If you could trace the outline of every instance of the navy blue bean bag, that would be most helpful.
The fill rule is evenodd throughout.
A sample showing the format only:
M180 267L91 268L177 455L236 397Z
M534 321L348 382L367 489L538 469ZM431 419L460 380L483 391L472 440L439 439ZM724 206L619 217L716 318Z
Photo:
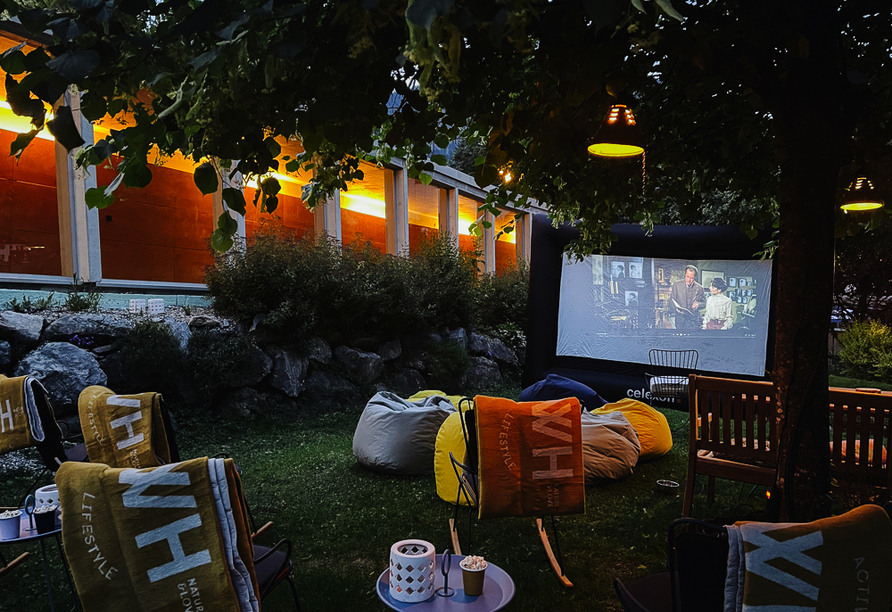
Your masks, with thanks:
M546 378L524 389L519 396L518 401L542 401L575 397L582 403L584 409L591 411L601 407L607 403L598 393L582 383L556 374L549 374Z

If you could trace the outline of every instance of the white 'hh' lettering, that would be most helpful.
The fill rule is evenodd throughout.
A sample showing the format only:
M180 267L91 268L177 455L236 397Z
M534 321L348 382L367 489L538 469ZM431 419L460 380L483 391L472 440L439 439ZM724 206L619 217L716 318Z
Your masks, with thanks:
M770 560L783 558L820 577L823 563L803 552L823 545L822 533L817 531L781 542L769 537L764 533L780 528L774 524L767 524L764 528L753 525L742 534L746 543L760 547L747 553L746 560L746 570L788 588L814 601L818 600L819 588L768 564Z
M545 434L565 442L572 442L572 438L570 433L552 427L550 423L571 429L572 425L570 419L562 416L571 410L570 406L565 406L559 410L554 412L547 411L545 406L541 404L537 404L532 407L532 416L536 418L532 425L532 429L539 433Z
M139 411L111 421L109 425L113 428L125 427L128 434L128 438L118 442L116 446L120 450L136 445L144 440L144 434L134 435L132 424L142 418L142 413ZM106 403L109 405L140 408L140 401L136 399L123 398L115 395L110 397Z
M532 478L535 480L545 479L568 478L572 477L574 472L573 469L557 469L558 460L558 456L571 455L573 450L571 446L566 446L562 447L557 447L541 449L533 449L533 457L548 456L550 461L549 470L532 471Z
M173 556L173 561L161 565L148 570L147 575L152 583L212 562L208 548L186 556L178 535L184 532L201 526L201 520L199 514L195 514L150 531L140 535L135 538L137 545L141 548L153 543L166 540Z
M4 412L0 403L0 427L3 434L7 431L6 422L8 421L9 425L9 429L11 432L14 428L14 423L9 399L6 400L6 409Z
M155 496L142 494L152 485L164 485L185 486L190 484L189 474L185 472L168 472L178 464L167 464L148 471L141 471L133 469L123 470L119 476L119 483L133 485L124 492L122 496L123 505L127 508L197 508L195 498L191 495L173 495Z

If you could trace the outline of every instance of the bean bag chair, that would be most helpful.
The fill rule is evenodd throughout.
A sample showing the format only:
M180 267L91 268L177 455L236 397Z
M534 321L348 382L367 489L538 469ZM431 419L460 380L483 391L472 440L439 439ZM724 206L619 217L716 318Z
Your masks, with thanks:
M538 382L523 390L518 398L518 402L535 401L544 401L574 397L578 399L585 409L592 411L608 403L589 387L577 381L555 374L550 374L543 380Z
M639 401L627 397L619 401L607 404L593 411L594 414L606 414L618 412L625 416L637 433L641 448L640 454L642 458L655 458L664 455L670 451L673 443L670 429L666 417L655 409Z
M583 458L586 484L606 480L618 480L629 476L639 459L640 444L637 434L628 420L619 412L596 414L583 411L581 416L582 422Z
M458 395L450 395L438 390L423 390L416 393L408 398L408 402L414 402L433 396L445 397L447 399L452 403L454 407L459 408L460 400L464 399L464 396Z
M397 474L419 474L432 471L435 442L439 428L449 415L456 411L449 399L441 396L431 396L415 402L410 402L390 392L379 392L369 401L358 422L353 439L353 453L359 463L373 470Z
M458 497L460 505L467 505L467 501L462 495L460 499L458 494L459 488L458 481L448 453L452 452L458 461L463 461L465 453L465 444L459 412L454 413L448 416L440 428L435 440L434 469L436 484L437 495L446 501L454 504Z

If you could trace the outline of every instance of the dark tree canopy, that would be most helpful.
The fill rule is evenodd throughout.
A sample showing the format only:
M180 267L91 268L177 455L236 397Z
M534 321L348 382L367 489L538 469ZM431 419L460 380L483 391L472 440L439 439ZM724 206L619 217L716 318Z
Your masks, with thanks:
M661 220L667 202L681 219L693 216L720 193L747 204L738 222L751 236L778 211L778 284L776 348L772 373L784 418L778 487L801 500L787 509L800 518L822 513L821 499L828 485L826 339L832 291L833 243L840 189L860 171L871 173L882 188L892 166L892 25L887 0L523 0L310 0L298 3L287 0L70 0L65 9L23 9L13 0L3 3L32 32L52 31L52 44L27 54L12 49L1 59L11 106L41 125L45 103L54 103L70 82L84 93L80 108L89 120L129 111L133 122L103 141L80 149L79 161L92 165L116 153L123 183L136 187L151 179L144 162L151 146L213 163L196 172L196 183L206 192L216 188L219 171L235 159L236 169L250 176L301 166L317 173L305 199L312 207L326 193L361 175L358 159L407 158L411 176L429 181L429 142L444 145L464 128L487 138L486 162L475 167L480 185L498 184L498 170L510 165L515 178L509 189L496 187L489 205L528 195L547 206L556 220L573 222L581 229L580 254L608 247L610 225L621 218L640 221L645 228ZM590 158L584 150L615 96L632 104L646 138L646 159L611 161ZM51 126L58 139L71 148L81 143L64 109ZM305 149L298 159L284 159L276 139L295 136ZM235 225L226 215L215 235L217 247L226 247ZM279 185L266 178L260 204L272 210ZM223 197L232 209L244 210L240 192L227 188ZM110 204L111 189L90 194L90 206ZM399 93L397 108L387 108L393 92ZM16 141L13 153L27 143L27 135Z

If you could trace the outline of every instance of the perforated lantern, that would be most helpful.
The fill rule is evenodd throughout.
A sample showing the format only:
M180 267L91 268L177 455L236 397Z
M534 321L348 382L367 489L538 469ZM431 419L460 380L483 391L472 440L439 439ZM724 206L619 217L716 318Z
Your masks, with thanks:
M588 151L595 156L617 158L633 157L644 153L643 141L632 110L624 104L613 104L610 109L605 119L594 138L594 142L588 147Z
M415 603L427 600L434 595L435 584L435 570L436 554L434 546L430 543L422 540L402 540L392 545L390 553L390 574L389 589L390 595L394 600L406 603Z

